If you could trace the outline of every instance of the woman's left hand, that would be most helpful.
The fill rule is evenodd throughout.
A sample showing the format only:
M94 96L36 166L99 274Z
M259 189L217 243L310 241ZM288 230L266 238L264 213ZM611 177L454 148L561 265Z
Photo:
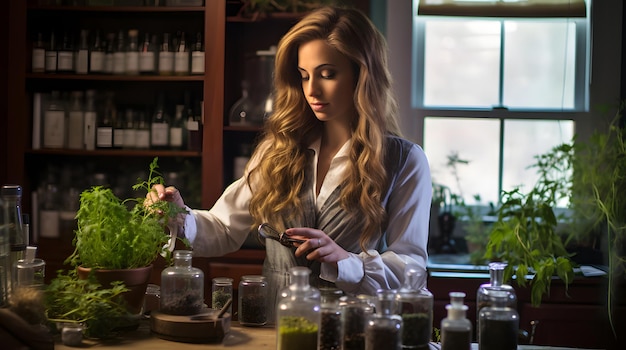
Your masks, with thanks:
M305 240L305 242L299 245L294 253L298 257L304 254L308 260L315 260L326 263L335 263L349 257L349 253L333 241L327 234L320 230L309 228L289 228L284 232L291 238L293 238Z

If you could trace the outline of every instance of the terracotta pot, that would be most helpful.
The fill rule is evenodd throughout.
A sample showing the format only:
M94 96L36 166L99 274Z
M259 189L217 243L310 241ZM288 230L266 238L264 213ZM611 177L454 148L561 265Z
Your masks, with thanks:
M146 267L130 269L111 270L97 269L94 271L96 279L105 288L110 288L112 282L121 280L129 291L123 294L125 300L127 304L127 308L130 313L136 315L141 313L146 290L149 282L153 266L151 265ZM86 268L79 266L77 270L79 278L84 279L88 278L91 268Z

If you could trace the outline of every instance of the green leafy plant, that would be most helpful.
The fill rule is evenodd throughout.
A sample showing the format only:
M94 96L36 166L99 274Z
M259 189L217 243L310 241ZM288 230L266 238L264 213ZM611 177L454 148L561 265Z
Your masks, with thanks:
M538 169L539 178L534 187L524 194L520 188L503 192L502 203L497 209L497 220L492 227L485 257L492 261L502 260L508 263L504 273L505 281L516 275L517 285L523 286L527 284L527 275L532 273L531 286L531 303L535 306L540 305L543 295L549 292L552 278L555 274L568 285L572 282L574 275L572 263L561 236L557 230L559 219L554 210L560 200L570 195L570 174L572 154L573 150L572 145L563 144L542 155L536 156L536 163L532 166Z
M80 198L80 206L76 215L77 223L77 228L73 242L75 249L73 254L66 260L74 266L102 269L125 269L149 266L161 254L170 262L171 253L167 246L170 237L164 230L169 220L186 211L171 202L159 201L144 206L145 197L122 200L116 197L110 188L96 186L82 192ZM150 166L149 176L147 180L139 179L132 189L145 192L152 191L152 185L164 183L163 177L158 171L158 158L154 158Z
M609 117L609 121L603 130L597 130L587 141L577 140L575 144L575 153L573 165L572 198L572 220L570 241L579 242L598 240L602 241L606 251L608 267L608 289L607 300L609 320L613 326L612 318L616 301L614 296L620 280L623 284L626 274L626 143L625 137L626 129L622 124L623 120L624 101L618 107L614 117ZM612 108L608 108L600 113L604 116Z
M92 275L87 279L79 279L75 270L66 271L58 271L56 276L46 288L44 292L44 302L47 320L52 322L51 327L57 323L76 323L85 326L84 334L89 337L98 338L108 338L115 335L115 329L127 322L128 313L121 295L128 290L121 282L114 282L110 288L104 290Z

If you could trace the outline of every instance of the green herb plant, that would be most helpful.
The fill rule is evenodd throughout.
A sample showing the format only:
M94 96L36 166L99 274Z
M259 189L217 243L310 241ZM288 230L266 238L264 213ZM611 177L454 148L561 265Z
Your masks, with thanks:
M94 276L90 275L88 279L79 279L75 270L70 270L66 272L59 270L57 275L46 288L44 292L44 303L46 310L46 316L52 327L56 323L71 323L82 324L85 328L84 333L87 337L98 338L109 338L115 335L115 329L126 322L128 314L122 294L129 290L120 282L113 282L111 288L103 289Z
M531 285L531 303L535 306L539 306L543 296L549 292L552 278L555 274L568 286L574 278L573 266L561 235L557 230L559 219L554 210L561 199L569 197L570 189L571 160L573 149L571 145L563 144L542 155L536 156L536 163L532 166L538 169L539 178L534 187L525 194L520 187L502 194L502 204L496 209L497 219L492 228L485 255L488 260L495 261L501 260L508 263L503 275L506 282L514 275L518 285L524 286L528 283L527 275L532 274Z
M186 211L173 203L165 201L158 201L144 206L145 197L133 198L122 200L116 197L110 188L96 186L82 192L80 196L80 206L76 214L77 226L73 242L75 249L72 255L65 261L75 266L99 269L125 269L149 266L161 254L171 264L171 251L167 248L171 237L164 230L170 220ZM154 158L150 165L149 176L147 180L139 179L132 189L146 192L153 191L153 185L164 183L163 177L158 171L158 158Z

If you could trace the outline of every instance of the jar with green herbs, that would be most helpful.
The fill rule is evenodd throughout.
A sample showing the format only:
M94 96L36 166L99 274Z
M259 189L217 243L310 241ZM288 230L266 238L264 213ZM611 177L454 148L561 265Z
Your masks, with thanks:
M426 273L424 269L418 266L408 265L405 271L405 280L402 287L398 291L396 295L396 300L398 309L397 313L401 316L403 324L402 331L402 349L429 349L429 344L432 335L433 319L433 294L425 287L426 277Z
M192 252L187 250L176 250L174 253L174 265L166 268L161 272L160 305L159 310L164 313L174 315L193 315L201 312L204 305L204 274L202 270L192 266Z
M305 267L297 266L289 270L291 284L281 290L277 307L277 322L276 326L277 332L277 350L317 350L320 324L320 291L316 288L309 285L309 277L311 270Z
M212 308L219 310L223 308L230 299L232 301L233 291L233 279L228 277L217 277L212 279ZM232 315L232 302L230 308L226 311Z

